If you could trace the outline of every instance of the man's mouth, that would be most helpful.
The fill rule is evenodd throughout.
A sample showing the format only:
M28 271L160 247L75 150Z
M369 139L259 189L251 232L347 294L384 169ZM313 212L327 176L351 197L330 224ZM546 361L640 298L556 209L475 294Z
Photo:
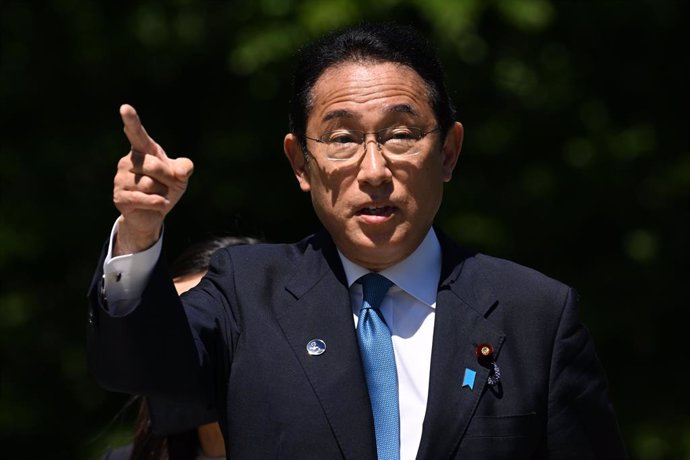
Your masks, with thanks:
M362 208L359 212L360 215L383 216L391 214L394 210L394 208L390 206L384 206L380 207L370 207Z

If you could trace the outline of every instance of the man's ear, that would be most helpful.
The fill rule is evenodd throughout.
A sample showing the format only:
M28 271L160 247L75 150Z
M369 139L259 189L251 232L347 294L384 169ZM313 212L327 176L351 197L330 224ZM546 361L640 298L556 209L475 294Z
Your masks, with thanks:
M463 141L464 129L461 123L455 122L446 134L442 150L443 159L442 166L443 179L445 183L451 180L453 171L458 161Z
M284 137L284 151L292 167L294 173L298 181L302 191L306 192L310 191L310 180L308 171L307 158L303 150L298 138L295 134L289 133Z

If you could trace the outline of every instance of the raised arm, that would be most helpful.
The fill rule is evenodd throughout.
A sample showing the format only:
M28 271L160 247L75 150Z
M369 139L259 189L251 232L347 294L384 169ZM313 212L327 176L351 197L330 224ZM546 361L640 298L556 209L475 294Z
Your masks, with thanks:
M158 240L163 220L176 204L184 193L193 170L193 163L187 158L169 158L161 146L150 137L144 128L136 111L132 106L125 104L120 107L120 113L124 126L124 131L131 145L129 153L120 159L114 181L113 202L121 214L118 233L113 246L113 256L135 253L147 249Z
M120 109L125 132L132 149L120 159L114 181L113 201L121 214L110 251L104 251L89 291L90 302L87 341L89 368L101 385L110 390L149 395L162 395L188 400L208 397L198 390L203 377L200 373L199 360L190 326L169 275L157 252L145 251L159 240L163 220L183 195L193 168L192 162L186 158L171 159L157 143L147 134L134 108L124 104Z

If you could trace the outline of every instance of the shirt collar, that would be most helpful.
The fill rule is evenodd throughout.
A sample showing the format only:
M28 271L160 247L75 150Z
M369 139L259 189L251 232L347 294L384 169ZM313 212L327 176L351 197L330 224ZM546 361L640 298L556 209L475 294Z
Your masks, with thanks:
M437 291L441 269L441 250L439 242L434 231L431 227L425 238L412 254L397 264L384 270L379 273L392 281L397 286L421 302L429 306L435 306ZM348 259L338 250L339 255L350 287L362 276L371 271L354 263Z

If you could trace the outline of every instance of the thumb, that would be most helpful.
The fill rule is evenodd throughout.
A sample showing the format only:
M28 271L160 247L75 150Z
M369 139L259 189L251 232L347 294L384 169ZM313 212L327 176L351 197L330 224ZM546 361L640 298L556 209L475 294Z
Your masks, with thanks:
M172 168L177 179L186 182L192 174L194 169L193 163L189 158L181 157L173 160Z

